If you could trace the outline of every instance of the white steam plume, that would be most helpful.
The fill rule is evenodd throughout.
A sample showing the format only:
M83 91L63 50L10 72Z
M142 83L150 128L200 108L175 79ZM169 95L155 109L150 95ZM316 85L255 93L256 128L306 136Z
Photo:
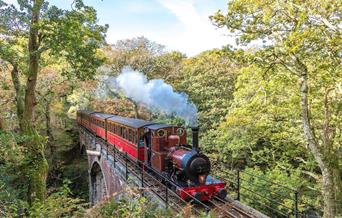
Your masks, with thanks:
M189 101L188 96L184 93L179 93L174 91L171 85L165 83L163 80L159 79L148 80L146 76L142 72L134 71L129 68L124 68L121 74L114 78L108 78L107 82L107 86L113 91L114 90L123 94L127 97L138 103L142 103L152 110L156 110L164 113L167 115L176 115L184 119L188 125L197 125L197 107L193 103Z

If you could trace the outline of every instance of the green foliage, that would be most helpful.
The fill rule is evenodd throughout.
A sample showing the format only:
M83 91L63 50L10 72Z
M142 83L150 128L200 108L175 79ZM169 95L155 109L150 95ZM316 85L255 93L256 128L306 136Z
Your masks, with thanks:
M97 17L94 8L84 5L82 1L78 0L71 11L59 9L55 6L50 6L47 1L43 1L43 6L40 13L41 18L37 27L39 34L39 39L37 51L40 54L46 53L49 55L48 60L62 60L69 65L63 68L62 73L70 78L77 78L84 79L93 77L96 69L103 63L104 59L99 55L98 50L103 44L106 30L109 26L102 26L97 24ZM29 66L25 66L25 59L28 55L27 48L27 43L29 35L30 18L32 11L32 3L26 0L20 2L20 7L19 9L14 6L7 5L0 0L0 30L3 35L8 37L1 37L0 42L0 58L7 61L13 65L19 65L22 73L26 74Z
M268 181L283 184L300 192L300 210L315 210L320 213L323 203L320 184L322 171L319 167L315 155L311 153L303 131L300 84L305 73L308 78L308 106L313 132L325 161L337 172L341 171L342 117L341 32L341 4L336 1L324 0L319 2L311 0L301 2L254 0L235 0L229 1L227 14L220 11L210 18L218 27L227 27L230 32L237 34L237 42L242 46L257 41L258 47L253 50L233 50L229 47L208 51L188 59L181 52L166 52L163 46L142 37L119 41L114 46L102 48L107 27L97 24L96 10L76 0L71 11L59 9L43 1L41 19L37 25L30 26L30 21L33 1L24 0L18 1L21 7L8 6L0 0L0 58L1 70L8 67L7 74L17 66L19 87L16 91L17 109L25 94L25 84L19 83L27 80L29 52L27 48L30 27L38 29L38 47L36 51L40 54L39 64L42 69L38 78L38 99L40 108L34 112L40 135L50 128L45 126L47 111L45 102L51 104L51 114L66 120L65 108L70 107L71 113L81 108L91 107L132 117L136 108L142 118L174 124L185 124L176 117L164 117L135 106L131 101L116 96L114 101L108 102L93 100L91 94L94 88L91 83L76 83L78 79L94 78L96 69L106 60L103 71L99 70L98 75L116 76L125 65L144 73L150 78L160 78L173 85L176 90L186 92L199 109L199 121L201 128L201 147L212 159L215 173L226 178L230 177L221 167L242 170L242 185L259 194L243 191L242 201L262 211L266 208L257 203L256 198L269 206L288 212L293 208L293 191L286 189L279 191L279 187ZM79 199L74 199L66 184L48 197L45 203L37 202L28 210L28 203L24 201L29 179L40 178L42 174L37 169L46 170L44 161L37 161L36 155L42 155L49 137L42 137L35 132L29 137L10 132L0 132L0 216L28 215L35 217L81 216L85 206ZM112 199L93 209L90 215L108 217L172 217L171 212L162 210L141 196L136 196L131 199L123 198L117 202ZM64 157L55 161L56 165L51 167L50 176L60 178L68 177L79 183L82 179L74 180L75 172L87 168L80 163L71 161L68 152L74 154L74 139L64 130L59 129L52 132L52 144L60 146L56 154ZM14 89L8 80L2 80L0 85L3 92ZM258 195L279 201L288 208L273 202L262 200ZM38 142L28 150L22 145L29 141ZM61 181L52 180L48 183L55 189ZM43 72L52 70L54 77ZM74 184L67 184L74 189L80 188ZM269 208L266 213L276 216ZM14 94L9 92L7 98L13 98ZM86 196L82 191L73 193ZM8 108L4 115L10 113ZM334 180L340 181L337 175ZM49 83L52 79L56 84Z
M2 132L0 129L0 153L2 154L0 158L0 178L1 194L0 198L4 203L5 206L8 202L15 202L19 203L18 199L22 198L26 195L24 191L27 186L26 180L27 178L27 174L17 174L22 170L25 165L27 161L25 154L26 152L24 147L20 146L20 143L27 141L30 137L18 135L18 134L7 132Z
M70 183L66 180L63 185L56 191L48 196L44 202L36 202L30 206L27 202L20 200L14 195L11 194L16 192L7 188L5 190L3 185L0 182L0 213L1 217L49 217L53 218L62 217L82 217L88 204L84 203L83 200L76 198L71 197L72 193L68 187Z
M321 188L324 199L324 217L332 217L336 215L336 203L341 197L342 186L340 180L341 164L339 148L341 144L341 91L339 87L341 82L341 73L340 54L342 43L341 33L339 26L341 22L341 4L336 1L325 0L319 2L312 0L302 2L251 0L235 0L229 2L226 15L219 11L211 18L214 23L220 27L227 27L228 31L236 35L239 43L246 45L257 40L262 46L254 53L248 56L254 69L248 69L247 75L256 79L257 86L247 81L248 87L241 83L237 85L237 91L235 97L235 108L227 115L227 120L222 126L225 130L223 138L238 150L243 147L251 150L252 156L259 153L252 161L260 165L260 161L266 163L266 169L272 169L273 163L277 166L290 165L301 170L308 182L313 178L322 184ZM260 139L264 147L262 153L255 151L255 147L260 145ZM319 168L313 164L313 157ZM317 209L321 209L320 205L315 205ZM249 115L253 115L253 120ZM280 150L281 154L277 155Z
M292 214L295 203L295 191L310 184L301 178L301 170L288 168L285 170L281 168L277 168L271 169L265 172L257 168L248 168L241 175L241 181L242 179L241 187L243 187L242 192L241 201L246 204L249 205L258 210L266 212L267 214L274 214L274 216L280 216L283 214ZM302 211L310 202L301 201L298 208ZM264 205L267 205L266 211Z
M32 217L49 217L53 218L62 217L80 217L84 214L87 204L81 200L76 198L72 198L71 195L72 194L69 188L70 182L65 180L63 186L59 188L56 192L51 194L44 202L37 202L30 207L29 216Z
M155 203L148 203L146 198L142 198L131 200L125 199L123 198L116 202L113 200L101 207L100 212L102 215L102 217L171 217L171 211L166 211L162 208L158 208L158 205Z
M104 59L98 54L98 50L104 43L104 39L107 26L97 25L96 11L91 7L84 5L82 0L76 0L73 5L73 9L69 11L60 9L54 6L50 6L48 2L43 0L30 1L26 0L18 1L19 7L0 1L0 60L11 66L11 77L15 92L16 111L21 134L29 135L33 138L23 143L26 149L24 153L26 161L20 172L22 177L28 178L28 186L27 195L30 204L37 200L43 200L46 195L46 178L48 170L48 165L45 155L45 142L51 145L52 137L50 122L50 104L54 95L52 86L48 86L39 97L46 109L45 114L48 140L43 143L39 139L36 131L41 125L35 127L33 118L35 114L37 86L43 73L39 70L44 66L55 64L60 64L59 72L64 78L73 79L85 79L93 77L97 68L102 64ZM27 82L22 84L22 80Z
M233 59L234 53L233 51L212 50L212 51L205 52L196 57L185 60L181 69L179 81L177 81L176 88L187 93L192 101L196 104L199 110L199 122L201 125L203 131L207 131L210 129L215 128L222 118L227 112L234 89L236 73L233 67L235 63Z
M234 100L226 119L221 125L219 130L222 134L217 141L218 149L229 154L236 158L242 157L247 154L252 157L250 161L254 164L273 166L273 163L278 162L280 157L290 160L295 156L299 156L304 151L297 145L303 143L300 126L300 112L297 106L299 103L299 97L294 90L288 87L295 87L295 81L281 73L277 74L265 73L254 65L241 69L241 73L238 77L234 94ZM246 150L242 154L241 150ZM286 151L289 154L285 155Z
M43 49L49 49L49 54L58 58L63 58L69 63L70 67L69 69L64 71L63 74L69 77L74 76L81 79L91 78L94 74L95 70L102 64L103 58L98 55L97 50L103 45L106 29L107 31L108 26L102 26L97 24L97 16L94 8L84 5L82 1L77 1L74 10L69 11L61 10L54 6L50 7L47 12L42 16L46 19L42 20L40 28L41 28L42 34L46 40L43 40L41 45Z
M134 70L139 71L145 74L149 78L160 78L172 83L176 76L177 70L181 64L181 61L186 57L179 52L166 52L163 46L147 39L144 37L131 38L133 39L120 40L115 44L111 47L106 48L104 52L107 57L106 65L111 69L111 75L117 75L126 66L128 66Z
M93 217L97 217L106 218L115 217L122 218L120 217L141 218L157 218L161 217L170 218L197 217L206 218L215 217L210 214L206 215L204 212L199 215L194 215L191 211L191 207L187 206L180 210L176 214L173 210L162 207L155 202L151 201L151 197L145 195L143 198L136 190L130 189L125 190L124 195L119 195L115 196L111 199L106 200L98 204L89 210L85 216L90 218Z

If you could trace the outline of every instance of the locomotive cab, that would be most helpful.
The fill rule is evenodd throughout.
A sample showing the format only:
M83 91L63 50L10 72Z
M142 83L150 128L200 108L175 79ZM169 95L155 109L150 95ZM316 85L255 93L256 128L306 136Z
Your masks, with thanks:
M184 128L180 127L173 126L165 124L153 124L146 127L144 131L145 139L145 158L146 156L145 163L161 173L167 172L168 166L168 160L167 162L169 152L172 147L177 147L182 144L186 144L186 132Z

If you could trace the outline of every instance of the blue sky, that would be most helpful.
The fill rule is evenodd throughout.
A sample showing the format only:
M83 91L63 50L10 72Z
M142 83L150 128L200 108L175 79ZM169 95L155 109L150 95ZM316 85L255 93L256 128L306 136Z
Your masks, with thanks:
M178 50L190 56L195 55L205 50L222 47L221 46L234 43L234 39L228 36L226 31L222 29L217 29L210 21L208 16L214 14L215 11L219 9L226 11L227 0L84 0L85 3L94 7L98 13L99 22L102 24L109 24L109 29L107 35L107 43L114 43L118 40L140 36L144 36L158 43L165 45L168 50ZM63 8L70 8L72 0L49 0L50 4L53 4ZM16 0L3 0L10 3L16 2Z

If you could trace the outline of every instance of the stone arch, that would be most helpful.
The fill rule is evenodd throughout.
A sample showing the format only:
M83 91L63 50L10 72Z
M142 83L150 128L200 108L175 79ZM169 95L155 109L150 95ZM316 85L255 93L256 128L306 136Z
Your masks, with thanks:
M91 190L91 204L94 205L104 199L107 195L108 194L107 187L104 175L100 165L96 160L92 165L90 173L90 180Z

